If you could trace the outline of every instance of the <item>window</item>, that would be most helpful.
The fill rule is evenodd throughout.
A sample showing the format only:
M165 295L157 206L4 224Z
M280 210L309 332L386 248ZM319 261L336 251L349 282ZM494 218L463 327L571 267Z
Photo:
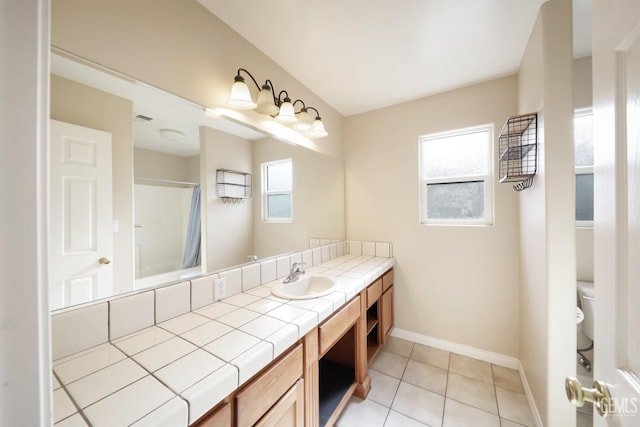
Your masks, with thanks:
M593 115L590 109L576 111L574 117L575 170L575 189L576 201L575 205L576 219L576 225L583 227L592 227L594 216L594 165L593 138Z
M263 190L263 217L265 221L272 222L292 222L292 163L291 159L278 161L266 163L262 164Z
M492 224L492 157L493 126L489 125L424 136L420 138L421 214L421 224Z

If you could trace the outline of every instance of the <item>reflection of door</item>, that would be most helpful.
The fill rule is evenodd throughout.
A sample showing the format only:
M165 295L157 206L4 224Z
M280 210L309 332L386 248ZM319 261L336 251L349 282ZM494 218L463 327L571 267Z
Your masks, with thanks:
M50 125L50 253L50 308L54 309L85 302L112 294L113 265L109 262L113 258L112 203L111 134L62 122L51 120Z
M640 2L624 0L593 0L593 59L595 158L595 226L594 233L595 255L595 349L594 378L608 384L611 396L608 407L615 415L604 419L594 415L594 425L624 427L640 425L640 313L640 30Z

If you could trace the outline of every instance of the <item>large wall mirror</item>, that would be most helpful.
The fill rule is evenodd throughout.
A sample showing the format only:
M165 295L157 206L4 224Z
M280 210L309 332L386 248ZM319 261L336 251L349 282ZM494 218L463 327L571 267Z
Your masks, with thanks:
M305 148L281 142L247 126L206 114L202 106L54 48L51 63L50 210L50 258L51 308L56 309L176 281L245 263L255 254L259 259L306 248L311 237L343 239L345 234L344 201L344 168L341 161ZM291 162L290 215L286 218L267 218L263 178L268 165L281 161ZM250 177L251 198L224 199L218 196L219 170L231 170Z

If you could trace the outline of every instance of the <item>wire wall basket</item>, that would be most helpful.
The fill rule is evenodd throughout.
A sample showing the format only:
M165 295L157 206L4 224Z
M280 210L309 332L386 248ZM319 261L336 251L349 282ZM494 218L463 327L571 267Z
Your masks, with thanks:
M517 191L521 191L531 186L537 169L537 113L509 117L503 127L499 137L499 170L500 182L518 182L513 188Z
M243 203L245 199L251 198L252 194L252 178L250 173L248 173L226 169L218 169L216 172L216 187L217 195L225 203Z

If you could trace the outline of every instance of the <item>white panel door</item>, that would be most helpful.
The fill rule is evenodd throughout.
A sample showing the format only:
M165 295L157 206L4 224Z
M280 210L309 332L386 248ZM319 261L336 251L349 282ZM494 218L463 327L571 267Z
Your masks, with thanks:
M595 347L594 378L608 385L611 397L605 404L612 414L605 419L594 414L594 426L640 427L640 109L640 0L593 0L593 61L595 156L595 223L594 233L595 255Z
M113 248L112 165L111 134L51 119L50 126L50 253L50 306L52 310L93 300L111 295L113 287Z

